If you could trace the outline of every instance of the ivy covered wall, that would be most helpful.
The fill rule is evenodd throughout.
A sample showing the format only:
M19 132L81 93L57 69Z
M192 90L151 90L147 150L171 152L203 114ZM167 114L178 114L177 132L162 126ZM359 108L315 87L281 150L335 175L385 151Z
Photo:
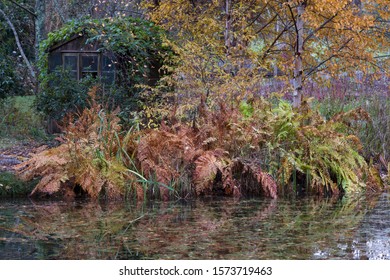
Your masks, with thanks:
M86 93L91 86L98 85L106 101L112 109L119 105L124 113L132 110L136 110L143 101L139 94L149 87L155 85L160 77L166 73L166 66L172 63L173 53L166 43L165 32L151 22L130 17L121 18L95 19L87 18L71 21L58 31L48 34L48 38L41 43L38 65L39 70L40 92L38 99L38 108L44 112L51 118L59 120L69 111L86 107ZM76 36L82 37L86 48L92 48L96 51L110 54L110 58L115 65L116 76L114 85L102 85L101 80L94 77L83 77L76 82L63 66L53 73L49 72L49 57L51 52L60 45L65 44Z

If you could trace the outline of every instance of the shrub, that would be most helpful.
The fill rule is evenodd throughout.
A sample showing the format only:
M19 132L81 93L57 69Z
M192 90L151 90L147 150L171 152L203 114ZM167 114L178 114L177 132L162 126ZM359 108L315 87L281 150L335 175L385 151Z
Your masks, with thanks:
M77 82L70 76L68 71L61 71L58 73L54 73L48 74L47 78L50 85L39 93L36 102L38 111L44 112L49 119L53 119L59 121L65 117L67 113L70 113L79 111L86 107L88 102L88 91L91 86L96 83L96 80L88 77Z
M305 193L327 195L380 189L382 185L376 169L366 163L359 151L360 141L356 136L347 133L348 121L368 121L368 114L360 109L336 116L328 121L323 118L307 104L295 111L287 101L279 100L275 106L262 98L251 102L242 101L239 105L228 107L221 102L218 108L212 110L205 107L199 108L199 115L195 125L190 126L173 120L168 121L169 126L163 124L160 129L145 134L140 140L138 148L138 159L146 176L155 176L161 183L179 186L191 182L195 194L210 194L215 193L235 195L261 194L265 196L276 197L278 191L282 193Z
M16 95L23 95L24 92L21 79L18 75L18 74L12 66L15 62L10 59L6 58L0 60L0 100L4 98Z
M8 172L0 172L0 197L10 197L25 196L29 194L32 190L33 189L36 182L34 181L27 183L20 180L15 174Z
M364 190L368 187L380 188L382 184L376 185L375 175L359 152L360 142L356 136L348 134L344 129L348 121L357 120L366 121L368 117L367 113L361 110L353 111L338 115L328 121L324 119L307 104L301 107L298 111L294 111L289 104L281 102L274 110L277 118L273 142L270 152L271 166L276 165L275 174L282 185L291 185L294 191L325 194L336 194L340 192L354 192Z

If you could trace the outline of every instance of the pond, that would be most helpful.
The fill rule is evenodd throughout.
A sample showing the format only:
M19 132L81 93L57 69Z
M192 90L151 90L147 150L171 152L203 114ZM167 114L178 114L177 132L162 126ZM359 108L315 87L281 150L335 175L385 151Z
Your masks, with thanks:
M304 198L300 199L255 199L207 198L191 201L135 203L95 203L82 201L78 202L36 202L28 200L0 200L0 259L390 259L390 197L387 192L369 199L362 197L357 198L323 199Z

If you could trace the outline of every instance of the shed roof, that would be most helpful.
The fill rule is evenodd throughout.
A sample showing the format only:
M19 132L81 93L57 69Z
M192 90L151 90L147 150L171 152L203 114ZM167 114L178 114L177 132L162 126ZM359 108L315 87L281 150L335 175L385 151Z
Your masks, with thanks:
M72 36L72 37L67 40L61 41L63 42L58 43L51 47L50 47L48 51L51 52L55 51L55 50L60 48L65 45L79 38L80 38L84 37L84 33L79 33Z

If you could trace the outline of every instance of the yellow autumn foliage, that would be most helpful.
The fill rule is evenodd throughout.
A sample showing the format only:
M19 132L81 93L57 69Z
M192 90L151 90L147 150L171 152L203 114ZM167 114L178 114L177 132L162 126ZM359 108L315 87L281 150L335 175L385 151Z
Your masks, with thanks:
M285 82L281 90L285 93L291 93L293 89L301 91L307 80L317 80L326 85L330 77L342 74L353 76L359 71L365 74L389 75L389 56L381 55L388 53L390 42L388 34L390 18L389 4L387 0L288 0L284 1L270 0L243 1L221 0L192 1L182 0L174 1L163 0L159 1L144 1L144 8L147 9L149 18L168 31L171 39L169 43L181 59L170 83L175 85L177 102L183 113L194 111L202 99L212 106L216 97L222 97L228 102L249 98L254 94L271 94L264 91L269 75ZM303 30L298 28L298 20L302 21Z

